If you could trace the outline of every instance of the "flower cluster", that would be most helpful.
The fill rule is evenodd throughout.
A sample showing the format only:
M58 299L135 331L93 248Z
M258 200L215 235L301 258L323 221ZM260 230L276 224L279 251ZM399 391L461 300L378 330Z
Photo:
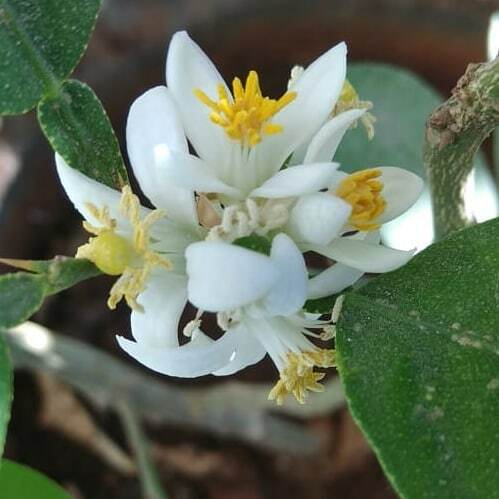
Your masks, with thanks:
M408 262L413 253L391 249L380 244L379 227L399 215L414 203L422 190L422 181L410 172L396 167L377 166L348 175L332 160L344 134L360 120L372 135L371 105L361 100L346 78L346 45L341 42L304 69L294 70L286 92L276 100L262 94L258 74L251 70L244 83L235 77L230 89L210 60L184 31L174 34L167 53L166 86L158 86L141 95L131 107L127 124L127 149L133 171L142 191L156 209L143 208L128 186L119 193L69 167L60 156L56 156L57 170L66 192L85 220L84 227L94 235L76 254L89 259L104 273L119 276L111 291L109 305L112 309L123 297L131 309L132 340L119 336L118 343L128 354L152 370L171 376L229 375L260 361L268 352L279 372L279 379L269 397L280 403L291 393L303 404L308 391L321 391L323 374L315 369L334 366L334 350L319 343L332 337L331 322L304 312L305 301L338 293L368 273L387 272ZM303 255L310 252L325 256L330 266L311 277ZM203 315L213 313L223 334L215 340L203 329ZM188 301L198 312L179 335L179 322Z

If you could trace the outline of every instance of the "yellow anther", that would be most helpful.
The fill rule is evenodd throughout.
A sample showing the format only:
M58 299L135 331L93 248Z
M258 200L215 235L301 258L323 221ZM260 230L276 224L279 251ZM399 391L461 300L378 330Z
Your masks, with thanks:
M214 101L199 89L194 89L194 94L201 102L212 110L209 116L210 120L215 124L222 127L231 139L239 141L242 145L252 147L259 143L264 135L272 135L282 132L283 128L281 125L269 123L273 116L296 98L296 92L288 91L278 99L272 99L262 96L257 71L250 71L244 87L239 77L234 78L232 85L233 99L228 93L224 85L220 83L217 88L218 101Z
M128 219L133 230L131 237L117 234L117 221L111 218L108 207L99 208L88 202L86 206L92 216L99 222L100 226L96 227L87 222L83 222L84 228L96 237L90 238L88 243L80 247L77 252L76 257L89 259L105 274L116 276L120 276L111 289L108 305L113 310L123 297L133 310L143 310L136 298L145 289L147 280L154 267L159 266L168 270L172 267L170 261L161 255L149 249L149 230L152 224L164 216L160 210L154 210L142 219L140 203L137 197L132 192L129 186L124 186L120 202L120 209L123 215Z
M317 349L300 353L289 353L287 357L287 364L280 374L280 378L269 394L269 400L275 400L278 405L282 405L285 399L289 394L293 394L297 401L301 404L305 403L308 391L319 392L323 391L324 387L320 382L324 377L326 373L315 372L313 367L319 367L326 368L335 366L335 354L334 350Z
M352 206L352 212L349 221L352 226L359 230L366 231L377 230L380 226L376 221L379 216L384 212L386 206L386 202L382 195L383 184L379 179L381 172L379 169L366 169L350 175L343 180L336 189L336 195L340 197Z

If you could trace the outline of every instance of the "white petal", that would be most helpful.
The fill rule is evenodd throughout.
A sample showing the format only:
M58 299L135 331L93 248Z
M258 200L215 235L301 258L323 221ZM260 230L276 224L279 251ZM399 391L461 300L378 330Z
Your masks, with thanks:
M147 283L147 289L139 295L138 302L143 306L144 311L131 311L131 326L133 336L137 342L152 348L169 348L178 346L178 329L179 321L187 301L187 277L162 270L151 276Z
M367 111L364 109L352 109L336 116L327 122L317 133L313 138L308 147L303 163L309 163L327 161L331 161L344 135L351 125L361 117Z
M244 330L241 334L241 340L237 346L233 356L228 364L222 368L212 373L217 376L226 376L242 370L247 367L261 361L266 354L266 350L262 346L249 331L245 327L243 323L226 332L226 334L232 334L236 328L243 328Z
M265 305L268 311L273 315L289 315L296 312L301 309L306 299L307 287L307 271L304 259L300 251L290 237L281 233L273 238L270 256L281 274L271 290L265 298Z
M414 253L414 251L404 251L392 249L381 245L359 240L355 240L347 238L337 238L329 247L315 247L314 250L336 261L365 272L374 273L388 272L396 269L408 262Z
M319 298L340 292L346 288L354 284L357 280L361 278L364 273L363 271L338 263L336 263L308 281L308 299L314 299Z
M338 236L349 217L351 212L351 205L347 203L340 198L328 193L317 193L301 197L291 211L289 222L289 228L295 239L301 242L319 245L326 245L330 243L332 239Z
M184 127L189 139L199 156L210 163L221 161L221 156L227 146L229 140L222 128L212 123L209 118L211 111L207 106L200 102L194 93L195 89L200 89L211 98L217 100L217 85L221 83L227 88L223 79L213 64L199 46L190 39L187 33L184 31L175 33L171 40L167 56L166 73L167 85L177 103Z
M332 111L339 96L345 79L346 71L346 55L347 51L345 43L340 43L322 55L307 68L295 84L291 85L290 90L297 93L296 99L280 111L274 118L274 122L283 126L283 132L266 138L258 146L259 155L267 160L268 168L274 172L278 170L291 153L303 143L307 143L323 124ZM272 174L268 173L267 178Z
M143 192L157 208L164 209L169 218L177 222L191 226L197 226L197 219L193 192L176 186L164 176L164 166L161 161L162 151L169 150L188 153L187 141L177 111L175 104L166 87L158 86L146 92L138 98L132 105L128 116L126 133L128 153L134 173Z
M225 334L219 339L208 344L201 335L184 345L172 348L164 348L152 347L141 343L137 343L118 336L117 340L119 344L128 354L147 367L161 374L179 377L196 377L212 373L228 364L243 337L241 331L232 331Z
M291 197L316 192L329 186L331 182L333 174L339 165L336 163L319 163L315 164L300 165L287 168L277 173L265 182L261 186L250 193L250 197L278 198Z
M393 167L377 167L382 174L380 179L384 186L382 191L382 195L388 203L385 210L378 219L380 224L388 222L399 216L411 207L419 199L424 187L424 182L420 177L409 171L401 168Z
M161 167L164 168L166 179L179 187L206 193L222 193L234 198L240 198L241 194L238 190L226 184L218 178L209 164L194 156L165 149L163 149L161 156Z
M93 217L88 209L87 204L90 203L99 208L107 206L111 217L117 220L120 228L129 227L129 223L121 214L119 208L121 194L120 192L94 180L75 169L68 166L64 159L56 153L55 158L57 170L62 185L72 203L85 219L93 225L100 226L100 222Z
M266 294L280 276L280 272L270 258L262 254L234 245L222 242L206 241L192 244L186 249L187 273L189 277L188 288L188 298L197 307L210 312L226 311L243 306L259 299Z

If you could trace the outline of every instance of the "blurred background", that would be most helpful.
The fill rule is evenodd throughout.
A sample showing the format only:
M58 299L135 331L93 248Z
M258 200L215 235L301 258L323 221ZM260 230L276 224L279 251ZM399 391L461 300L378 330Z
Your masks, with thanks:
M350 499L387 499L396 497L368 446L346 410L335 375L331 374L327 391L301 412L292 407L280 412L254 401L266 398L267 385L276 379L273 367L269 361L239 373L237 382L209 378L193 381L166 379L146 371L129 361L115 344L115 333L129 331L127 308L110 313L105 304L111 280L101 277L49 298L33 320L51 329L110 355L98 358L100 383L111 386L107 375L119 380L116 390L129 389L137 401L159 475L170 498L197 499L331 498ZM106 0L86 55L76 70L75 77L90 84L102 100L124 149L125 121L130 103L147 88L164 83L165 54L169 39L176 30L185 29L208 53L227 80L257 68L265 94L272 96L281 95L293 64L307 64L340 40L347 41L350 61L375 61L395 64L411 70L446 97L468 64L486 59L486 38L490 16L499 6L495 0L325 0L293 1L197 0ZM108 499L140 498L141 492L121 418L104 394L92 398L92 389L76 390L55 376L20 368L15 375L15 397L5 456L42 471L67 488L75 498ZM32 115L4 120L0 135L0 256L37 259L73 254L86 237L55 176L52 153ZM80 354L69 345L67 352L82 363L94 350ZM490 160L490 143L485 150Z

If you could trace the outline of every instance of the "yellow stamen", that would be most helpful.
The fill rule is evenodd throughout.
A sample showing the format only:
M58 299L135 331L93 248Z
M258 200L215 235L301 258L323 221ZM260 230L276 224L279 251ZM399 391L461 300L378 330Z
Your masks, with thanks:
M377 230L381 225L375 221L384 211L386 206L386 202L382 195L383 183L378 179L381 175L380 169L366 169L350 175L343 180L336 189L336 195L340 197L352 206L352 212L349 221L352 226L359 230L366 231Z
M333 116L335 116L346 111L354 109L364 109L368 110L372 109L373 105L371 101L365 101L361 100L354 86L346 79L345 80L339 98L332 112ZM376 119L370 112L366 112L359 118L363 125L370 141L374 136L374 126ZM353 122L352 128L357 127L357 122Z
M217 88L218 101L214 101L198 88L194 90L195 96L212 111L209 116L211 121L215 124L222 127L231 139L239 141L242 145L252 147L261 142L263 135L272 135L282 132L283 126L269 122L274 115L296 98L296 92L288 91L277 100L262 96L257 71L250 71L244 87L239 78L235 77L232 84L233 100L228 94L224 85L220 83Z
M169 270L171 266L171 262L161 255L149 249L149 230L152 224L165 215L159 210L154 210L141 220L140 215L140 203L137 197L132 192L129 186L125 186L122 191L122 196L120 202L120 209L124 216L128 218L133 229L132 237L128 238L116 232L117 222L111 218L107 207L99 208L88 202L86 206L90 213L102 226L96 227L87 222L83 222L84 228L90 233L96 236L89 239L88 243L79 248L75 257L89 259L105 274L116 276L120 276L111 289L107 305L113 310L123 297L132 309L142 311L142 306L136 301L137 296L145 289L147 280L154 267L159 266Z
M335 366L335 354L334 350L318 349L300 353L289 353L287 357L287 365L280 374L280 378L269 394L269 400L275 400L278 405L282 405L285 399L289 394L293 394L300 404L304 404L306 400L307 391L322 392L324 387L320 382L324 377L326 373L315 372L313 367L321 367L326 368Z
M354 107L359 100L359 96L357 92L353 86L349 81L350 80L345 79L340 95L339 100L343 105L348 106Z

